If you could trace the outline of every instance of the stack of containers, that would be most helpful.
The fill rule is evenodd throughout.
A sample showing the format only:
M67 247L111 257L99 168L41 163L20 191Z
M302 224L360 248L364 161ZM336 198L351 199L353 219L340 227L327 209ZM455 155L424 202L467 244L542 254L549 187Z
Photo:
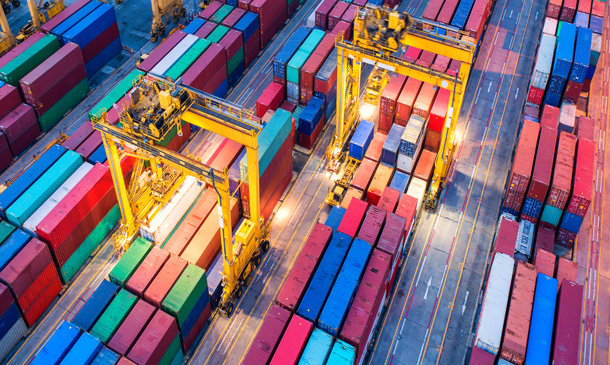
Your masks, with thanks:
M271 82L263 92L256 102L256 115L261 118L263 117L268 110L275 111L280 105L280 104L284 99L284 85L280 83L275 82Z
M138 69L146 73L150 72L170 51L184 39L187 34L179 30L175 31L149 54L148 57L137 66Z
M360 192L360 196L369 189L369 185L378 166L378 162L372 160L368 158L364 158L358 168L350 184L350 187L348 191L352 189L358 190ZM349 202L345 203L349 205Z
M561 8L563 1L561 0L550 0L550 1L547 8L546 15L548 17L554 19L559 19L559 16L561 12Z
M31 364L37 365L52 364L58 364L65 358L71 348L77 341L81 335L81 331L79 328L68 322L62 322L61 324L45 344L43 348L37 353Z
M158 310L150 321L129 352L127 358L137 364L166 364L174 362L182 364L184 355L180 345L180 338L178 329L174 318L165 312Z
M537 279L528 339L525 363L548 363L551 359L551 348L553 332L557 292L558 285L557 280L542 273L539 273Z
M316 75L323 64L334 48L335 42L335 36L328 33L316 48L304 65L301 70L300 81L300 85L301 89L300 94L300 104L307 104L314 95L314 84Z
M332 9L328 14L328 22L327 26L329 30L333 30L336 25L341 19L343 15L347 10L350 5L346 2L341 1L337 1Z
M260 50L264 49L274 36L278 33L279 29L283 26L286 20L287 11L286 8L286 1L280 0L254 0L248 4L249 8L248 10L258 15L260 24ZM238 4L242 7L242 0Z
M503 253L511 257L514 257L515 247L519 229L519 223L503 215L500 219L494 242L494 253Z
M426 125L425 118L418 115L412 115L402 134L400 138L400 146L397 158L396 169L409 175L413 172L413 168L418 158L424 142L424 134L426 130Z
M211 44L209 47L189 69L183 74L182 79L183 84L219 97L224 97L228 90L227 67L226 52L224 47L218 44Z
M354 347L341 340L336 340L333 346L327 362L331 364L354 364L356 357L356 352Z
M384 224L386 213L386 211L376 206L369 206L366 214L361 228L358 233L357 238L369 243L372 247L375 245L379 237L382 227Z
M21 105L21 98L18 89L13 86L2 83L0 87L0 127L6 123L12 131L14 124L21 131L23 130L22 125L22 121L26 121L37 126L36 117L31 107L29 108L25 105ZM4 132L0 131L1 136L0 141L0 171L9 166L13 158L13 153ZM19 150L18 145L12 149ZM24 137L26 143L28 138ZM25 134L26 137L29 135Z
M4 285L0 283L0 323L2 323L4 328L3 334L0 338L0 359L4 359L8 355L21 339L27 331L27 328L17 306L14 301L8 288Z
M536 253L534 257L534 264L537 268L539 272L546 275L550 277L554 275L555 269L556 257L552 251L548 251L540 247L536 249Z
M298 144L307 149L312 149L320 134L326 122L326 114L324 108L325 103L323 99L316 97L312 97L299 117L298 136Z
M396 165L400 149L401 142L401 138L404 133L405 128L397 124L393 124L391 128L383 145L380 158L380 162L385 165L393 169Z
M547 88L553 63L553 55L557 38L553 35L543 34L541 38L531 83L528 94L527 103L539 107L542 105L544 93ZM558 82L557 76L553 76L551 82L552 84Z
M335 5L338 0L325 0L321 2L321 3L315 11L315 26L323 30L327 30L329 28L328 23L328 18L329 14Z
M398 267L400 264L406 243L408 232L410 232L414 216L409 214L409 218L393 213L389 213L386 220L386 224L377 244L377 249L388 254L390 261L390 266L387 276L385 293L388 298L394 284ZM403 209L399 209L397 213L408 215L403 213ZM409 202L414 206L413 198Z
M309 35L311 31L311 28L301 26L289 37L284 45L273 60L273 81L286 86L287 68L288 63Z
M578 1L576 0L564 0L562 5L561 12L558 20L569 23L573 23Z
M206 21L200 18L195 18L188 24L186 26L182 31L187 34L195 34L206 22Z
M393 168L382 164L375 170L375 174L372 180L366 193L366 200L371 204L375 205L379 205L380 200L383 193L390 181L393 172Z
M590 59L592 44L592 33L591 29L578 27L573 62L568 79L565 91L563 95L563 101L576 104L578 100L590 66Z
M191 34L187 34L184 38L153 67L149 72L160 77L164 76L177 61L197 42L199 38Z
M407 79L407 80L397 101L396 113L395 118L395 123L401 126L406 126L411 116L412 108L415 101L422 85L422 81L421 81L411 77Z
M163 76L164 76L173 80L178 80L184 73L187 69L191 67L194 62L205 52L211 43L211 42L205 39L197 39L188 50L181 55L164 73Z
M127 290L141 298L143 298L143 293L169 258L169 254L168 252L157 247L152 247L145 258L130 277L125 286Z
M413 172L413 177L429 183L432 176L437 155L438 154L427 149L424 149L421 153L415 169Z
M297 315L293 315L288 324L280 342L271 360L270 365L296 364L300 357L304 349L313 327L312 323Z
M443 5L443 1L432 1L428 3L427 7L426 7L422 16L423 18L428 20L435 21Z
M248 365L268 364L284 332L291 317L291 312L277 305L273 305L263 320L260 329L252 341L251 345L243 359L241 364Z
M132 294L123 289L121 289L101 314L89 332L105 344L109 342L139 299Z
M299 362L304 363L312 364L314 363L321 364L325 363L330 353L333 342L333 337L318 328L314 328L309 339Z
M359 124L350 141L349 148L349 155L350 157L360 161L363 161L365 157L365 154L372 140L374 132L374 124L368 121L362 120Z
M447 89L440 89L430 111L427 129L425 133L425 140L424 144L426 148L436 153L440 147L442 133L449 109L449 100L451 95L451 91Z
M218 43L224 47L226 51L227 67L228 87L230 88L236 85L245 68L244 59L244 50L242 33L231 28L226 34Z
M87 332L91 330L94 325L118 292L119 291L119 287L104 279L70 321L75 325Z
M563 23L558 35L557 45L553 63L552 73L547 88L544 103L557 107L559 107L563 92L567 83L567 80L570 74L574 53L576 34L576 28L573 24L567 23Z
M244 67L247 68L252 64L258 55L260 48L259 20L258 15L248 11L235 25L233 28L238 31L242 32L242 36L244 57Z
M578 363L578 359L581 322L583 295L583 286L564 279L560 286L557 308L557 321L554 332L552 358L553 363Z
M152 248L152 244L143 239L138 237L130 246L118 263L116 264L108 275L110 281L115 284L123 288L125 288L130 279L147 256Z
M557 268L555 278L557 278L560 288L564 280L575 282L577 281L578 265L576 262L567 259L561 256L557 261Z
M315 96L323 99L325 103L324 108L326 111L325 119L329 121L336 108L336 102L337 92L336 90L337 84L336 80L337 76L336 70L337 66L337 49L335 48L320 68L316 75L314 83L314 94Z
M287 92L287 99L293 103L297 104L301 101L300 96L300 77L302 68L324 37L324 31L317 29L313 29L289 61L286 68Z
M589 67L583 85L582 92L588 92L590 88L591 81L595 73L597 64L598 64L600 53L601 55L602 36L594 32L592 35L591 48L591 52L589 62Z
M571 188L576 141L576 136L561 131L560 133L552 181L542 214L541 221L545 225L557 228L559 225L562 213L567 203Z
M466 23L469 15L473 6L474 0L462 0L459 4L451 21L450 25L459 29L463 30Z
M10 52L1 58L0 69L0 80L15 87L19 87L19 81L30 72L42 63L60 48L60 43L56 36L51 35L47 35L43 37L35 37L36 41L24 49L19 48L19 53L14 53Z
M530 181L540 129L540 124L529 120L525 119L520 133L519 140L515 151L512 168L510 173L503 205L502 210L515 216L519 215Z
M605 2L598 0L593 0L592 5L590 20L590 28L596 33L601 35L603 28L603 22L605 15Z
M474 38L473 41L474 44L478 44L486 25L492 6L496 2L489 0L475 0L473 5L472 10L464 27L464 31L468 33L470 37Z
M235 7L238 4L228 4L234 7L232 9L231 11L227 16L221 23L223 25L230 28L233 28L237 23L246 13L247 12L243 9Z
M406 76L398 74L391 74L390 80L383 91L381 96L380 103L378 130L383 133L388 133L394 121L394 117L396 113L396 103L406 81Z

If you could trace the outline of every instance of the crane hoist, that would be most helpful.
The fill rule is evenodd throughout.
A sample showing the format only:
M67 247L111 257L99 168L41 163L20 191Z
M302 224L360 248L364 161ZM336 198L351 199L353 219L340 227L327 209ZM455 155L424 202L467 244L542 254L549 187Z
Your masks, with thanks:
M252 111L198 91L166 82L150 75L134 80L134 87L130 93L130 105L119 115L120 127L107 122L107 114L104 109L92 119L93 127L101 132L122 216L121 226L112 237L114 247L121 254L135 238L140 225L156 213L168 200L187 175L193 176L216 190L219 203L218 212L222 238L223 282L223 292L219 308L220 314L228 316L233 312L235 300L240 297L252 273L269 247L267 223L260 216L259 170L258 163L258 136L262 127L253 117ZM217 171L189 156L185 156L164 147L159 144L173 129L181 134L183 123L188 123L213 132L244 145L246 149L248 186L250 195L249 207L252 218L243 220L234 237L231 225L229 177L226 171ZM125 155L137 158L129 186L126 186L119 161Z
M329 170L335 172L339 170L346 146L347 140L358 124L360 103L359 96L362 63L372 64L379 68L417 79L452 91L449 102L449 109L441 137L441 145L435 163L434 173L426 197L426 208L435 210L439 192L443 188L453 157L456 146L456 126L476 48L473 40L465 33L446 25L413 17L406 13L397 12L386 7L368 6L359 9L354 23L353 42L349 43L342 40L337 40L337 127L326 153ZM417 65L393 56L400 47L412 46L460 61L460 69L457 75L435 71L430 68Z
M30 11L31 19L28 23L21 28L17 37L17 41L21 42L31 35L37 32L41 25L47 22L66 8L63 0L48 0L50 1L41 0L36 3L32 0L27 0L29 11Z
M168 22L172 21L178 24L178 20L186 15L186 10L182 0L151 0L151 4L153 13L153 20L151 30L151 41L155 42L160 38L162 38L166 31L166 21Z
M6 17L3 7L0 7L0 56L9 51L16 44L16 40L11 30Z

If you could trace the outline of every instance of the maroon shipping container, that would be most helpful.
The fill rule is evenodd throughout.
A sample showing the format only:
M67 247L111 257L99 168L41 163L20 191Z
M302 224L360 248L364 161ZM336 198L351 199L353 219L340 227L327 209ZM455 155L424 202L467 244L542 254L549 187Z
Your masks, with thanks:
M315 76L322 65L330 54L334 47L336 36L331 34L327 34L316 48L313 53L303 66L301 70L300 81L301 92L300 94L301 104L307 104L313 95L314 91Z
M158 46L154 50L144 61L137 66L138 69L145 72L148 72L172 50L186 35L186 34L178 30L174 32L165 40Z
M518 260L516 272L514 277L504 333L500 355L501 358L513 364L522 365L525 360L534 296L536 286L537 272L536 267L528 263Z
M148 365L159 364L162 358L174 339L178 334L178 329L175 318L168 314L159 310L154 315L132 348L129 352L127 357L138 364L143 365Z
M495 240L494 249L494 253L503 253L509 255L510 257L514 257L515 247L518 233L519 229L519 223L515 221L502 217L497 231Z
M322 93L324 95L328 95L333 87L336 83L336 79L337 75L336 72L336 68L333 73L329 76L328 80L324 81L318 78L314 78L314 91Z
M570 193L572 180L573 169L576 141L576 136L562 131L560 133L552 182L546 204L557 208L563 210L567 202Z
M363 192L367 191L370 183L377 168L378 162L370 159L364 158L357 169L351 182L350 186L362 191Z
M292 113L295 111L296 107L296 105L286 100L285 101L284 100L280 106L280 109L282 109ZM293 121L293 131L294 129L294 119Z
M413 46L409 46L406 51L400 58L404 60L411 63L415 63L418 59L422 51L420 48L417 48Z
M3 315L10 306L10 305L14 303L14 301L11 295L10 291L8 287L2 284L0 284L0 315Z
M352 237L355 237L358 230L369 205L368 203L358 199L352 199L337 230L348 235Z
M428 129L438 132L442 132L444 126L448 111L449 105L449 100L451 95L451 91L447 89L440 89L432 107L430 113L428 124Z
M577 282L578 266L576 262L569 260L563 257L559 257L557 264L557 272L555 276L557 279L559 284L558 291L564 279L575 283Z
M580 96L580 94L583 88L583 84L568 80L566 88L563 95L563 99L562 100L567 102L576 104L577 103Z
M387 135L380 133L375 133L373 138L365 154L365 160L361 161L363 162L367 159L378 163L382 152L383 146L387 137ZM362 189L360 190L366 191L366 189ZM367 187L368 189L368 184Z
M431 69L435 71L444 73L447 72L447 69L451 60L448 56L437 55L434 62L431 67Z
M533 164L540 131L540 124L525 119L521 130L513 161L513 165L509 177L503 207L509 211L514 212L518 215L521 209L529 184L532 173Z
M62 289L61 282L58 275L56 275L36 299L23 315L24 320L27 326L32 327L47 309Z
M540 202L544 202L549 188L555 153L555 148L557 140L557 130L543 125L540 131L540 142L537 150L535 162L530 185L528 190L527 197L534 199ZM522 218L536 223L536 219L531 218L533 217L525 218L523 215Z
M258 56L260 49L260 34L258 30L252 34L248 40L244 42L244 65L247 69L254 61Z
M223 20L221 24L227 27L231 28L240 20L242 16L246 14L246 10L239 8L234 8L230 14Z
M439 88L429 83L424 83L413 106L412 114L418 115L425 119L427 119Z
M525 114L526 116L530 116L536 119L540 118L539 117L539 108L538 106L526 104L525 109Z
M471 351L469 365L491 365L495 364L495 360L496 356L484 350L479 348L480 347L472 346Z
M237 30L232 29L227 32L227 34L220 40L219 44L225 48L226 52L226 59L230 60L243 48L243 44L242 33Z
M342 21L344 21L349 24L352 24L352 26L358 10L358 6L351 4L345 12L341 18ZM351 30L350 33L351 35Z
M194 35L202 39L206 38L214 31L217 26L217 24L213 22L209 21L207 21L204 25L195 32Z
M88 122L84 122L77 130L72 133L69 138L61 145L68 149L74 151L93 133L93 128L92 124Z
M202 91L213 93L220 84L227 77L226 68L226 53L224 47L218 44L211 44L210 46L203 54L182 76L182 83L187 86L193 87ZM224 79L219 82L216 79L217 76Z
M468 35L474 38L474 44L478 43L483 31L489 15L493 1L489 0L475 0L469 17L464 29L465 33L466 32L470 34Z
M537 248L536 253L534 259L534 264L537 268L539 273L545 274L550 277L554 277L555 268L555 264L556 256L551 252L541 248Z
M357 238L361 239L367 242L374 247L376 243L384 223L387 212L379 207L373 206L369 206L363 221L360 229L359 229Z
M186 267L187 266L187 262L179 257L175 256L171 256L152 282L144 292L144 299L149 303L159 308L160 308L162 302Z
M563 2L563 0L550 0L550 1L547 8L546 17L552 18L554 19L558 19L561 11L561 7Z
M595 122L593 119L586 117L582 116L577 118L578 127L577 128L577 136L579 140L583 140L595 141L595 132L596 134L595 126Z
M223 3L222 3L218 1L213 1L199 14L199 18L203 19L207 21L208 19L214 15L214 13L223 6Z
M222 151L213 159L209 162L209 166L213 168L218 171L223 171L230 168L239 156L243 149L243 145L233 140L225 139L226 143L223 144Z
M338 0L324 0L316 10L315 21L315 25L325 31L328 27L328 16L337 1Z
M112 337L107 346L116 352L122 355L126 355L128 353L155 313L156 308L150 304L142 300L138 300L121 325Z
M84 79L87 77L85 68L83 63L79 63L73 68L67 71L65 75L40 96L35 99L33 95L25 94L26 101L35 107L37 114L40 116L45 113L59 101L64 96Z
M75 152L79 153L83 158L88 160L91 155L102 145L103 141L102 137L100 132L96 130L77 148Z
M306 289L316 269L330 239L332 235L332 229L318 222L309 236L294 265L291 269L288 277L282 287L277 297L275 304L293 312L299 304Z
M52 29L56 27L75 13L90 2L90 0L78 0L68 7L52 18L47 22L41 25L41 31L45 33L50 33Z
M260 45L261 50L265 47L278 32L285 22L287 13L286 6L287 5L285 0L253 0L249 5L250 11L259 15L259 23Z
M583 286L569 281L564 280L560 287L557 309L553 346L553 356L552 360L553 364L575 364L579 362L579 351L581 322L583 291Z
M11 164L13 160L13 156L12 156L8 142L2 131L0 129L0 171L3 170Z
M396 111L396 103L406 81L406 76L398 74L395 74L390 77L390 80L383 91L380 100L380 111L378 127L381 130L387 133L391 128L391 127L394 122L394 118Z
M53 264L50 252L46 244L38 239L32 238L26 245L9 263L0 273L0 281L9 286L15 298L19 298L27 291L30 286L48 266ZM54 265L51 270L55 270L55 275L57 275Z
M100 34L93 40L83 48L81 50L84 63L87 63L91 60L117 38L120 37L119 33L118 24L115 22Z
M437 154L437 153L426 149L422 150L413 174L413 176L418 178L424 181L429 182L431 178Z
M388 274L386 295L389 297L393 285L398 271L397 268L401 261L407 239L405 235L406 230L402 227L407 227L407 223L408 219L397 214L389 213L386 220L386 224L382 232L379 240L377 244L377 248L391 256L391 266ZM407 228L410 229L410 224Z
M534 86L530 86L528 94L527 102L532 104L538 106L542 105L542 102L544 95L545 90Z
M578 0L564 0L563 3L562 9L560 15L559 20L564 22L573 23L575 14L576 12L577 4Z
M291 313L285 309L277 305L273 305L263 320L259 330L253 340L242 362L243 365L255 365L266 364L270 361L271 357L281 338L291 317Z
M131 293L135 294L141 298L148 285L152 282L156 275L161 269L169 257L169 253L158 247L153 247L144 260L136 270L127 283L126 287Z
M311 135L308 135L301 133L298 134L298 144L306 149L313 149L314 145L318 138L325 124L325 116L323 115L321 120L316 127Z
M238 3L238 7L247 11L249 11L250 7L249 3L250 5L251 0L239 0Z
M342 20L337 23L337 24L333 29L331 33L331 34L336 36L340 38L342 34L344 40L351 41L352 39L353 28L353 24Z
M537 230L536 239L536 249L541 248L547 251L552 252L554 248L555 236L556 235L554 227L550 227L546 225L540 224Z
M387 253L374 249L363 275L362 279L348 313L344 324L341 330L339 338L355 347L356 351L356 356L355 363L359 364L361 359L366 355L366 351L375 331L382 311L385 298L386 287L383 285L387 280L391 258Z
M330 12L328 16L328 29L333 29L336 25L341 19L344 13L346 12L350 5L347 2L339 1L337 2L336 2L333 8Z
M3 118L0 121L0 127L4 133L9 144L12 155L17 156L29 146L41 134L35 113L32 107L26 104L21 104Z
M428 4L423 14L423 18L428 20L435 21L443 5L444 0L431 0Z
M383 191L382 195L377 204L377 206L384 210L388 213L394 212L398 204L402 192L386 186Z
M576 240L577 234L578 233L571 232L565 229L561 228L560 227L557 231L556 240L555 239L555 244L571 249L574 245Z
M595 157L596 147L595 142L587 140L580 140L578 144L578 148L572 193L566 209L568 212L584 218L591 203L593 191L593 183L595 172Z
M422 51L422 52L416 63L418 65L426 68L430 68L435 58L435 54L429 51Z
M432 152L437 153L440 147L442 134L443 133L435 131L428 129L427 128L424 143L425 149L426 149Z
M257 100L256 103L256 115L262 118L267 111L271 110L275 111L283 100L284 96L284 85L275 82L271 82Z
M436 21L443 24L449 25L457 7L460 1L458 0L445 0L445 1L438 16L437 15Z
M395 123L405 127L411 115L413 106L421 88L423 83L421 81L411 77L408 78L402 91L398 99L395 119L397 119Z
M19 92L17 88L8 84L4 84L0 89L0 118L2 118L10 112L21 104L21 98Z

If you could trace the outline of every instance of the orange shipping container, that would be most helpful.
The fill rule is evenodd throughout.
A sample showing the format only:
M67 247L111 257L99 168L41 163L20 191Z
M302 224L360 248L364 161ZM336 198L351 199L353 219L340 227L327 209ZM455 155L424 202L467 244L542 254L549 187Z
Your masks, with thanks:
M393 170L392 168L384 165L379 165L376 170L374 177L371 183L367 192L367 201L373 205L377 205L385 188L389 183L392 176Z
M357 169L351 182L351 187L361 190L363 192L367 190L372 179L378 164L377 161L375 161L365 158Z
M364 192L354 188L353 187L349 187L342 201L340 206L345 209L347 209L350 203L353 198L362 200L363 196L364 196Z
M555 267L555 262L556 258L553 253L540 248L537 248L534 260L534 264L537 268L539 272L546 275L550 277L554 277Z
M420 116L425 119L427 119L435 99L436 95L438 91L438 87L428 83L424 83L413 106L413 113Z
M577 283L578 264L575 262L562 257L560 257L557 264L557 272L556 277L559 283L558 292L564 279L572 282Z
M421 153L415 169L414 176L419 178L427 182L429 182L434 168L434 164L436 159L436 153L429 150L424 149Z

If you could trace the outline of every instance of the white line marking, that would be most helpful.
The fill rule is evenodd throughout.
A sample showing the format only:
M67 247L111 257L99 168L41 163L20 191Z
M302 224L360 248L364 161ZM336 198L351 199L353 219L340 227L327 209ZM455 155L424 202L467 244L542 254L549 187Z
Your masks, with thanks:
M490 88L491 88L492 83L490 80L488 87L487 92L490 92Z
M421 360L421 359L423 352L427 337L428 337L429 329L430 328L428 328L424 337L424 342L423 340L422 345L420 351L420 355L419 353L417 364L420 364Z
M229 333L236 322L235 321L231 323L231 324L225 333L222 340L216 350L218 352L222 346L222 345L226 339Z
M416 282L416 286L415 284L416 288L419 281L421 274L425 265L425 260L426 262L427 255L426 255L423 260L422 262L422 266L421 266Z
M423 299L426 300L427 298L427 297L431 283L432 277L431 275L430 278L427 284L427 286Z
M233 340L237 334L238 333L237 329L241 328L242 323L243 324L245 317L242 317L242 318L237 328L233 334L233 335L230 340L227 344L223 353L223 356L227 352L230 346L233 342Z
M511 19L513 14L513 10L511 10L509 17L509 19Z
M466 291L466 292L462 308L462 314L463 316L466 308L466 304L468 299L469 293L469 291Z
M516 100L518 95L519 89L518 87L516 90L514 99Z
M401 335L404 328L404 326L406 322L406 318L403 318L403 319L400 330L399 335Z

